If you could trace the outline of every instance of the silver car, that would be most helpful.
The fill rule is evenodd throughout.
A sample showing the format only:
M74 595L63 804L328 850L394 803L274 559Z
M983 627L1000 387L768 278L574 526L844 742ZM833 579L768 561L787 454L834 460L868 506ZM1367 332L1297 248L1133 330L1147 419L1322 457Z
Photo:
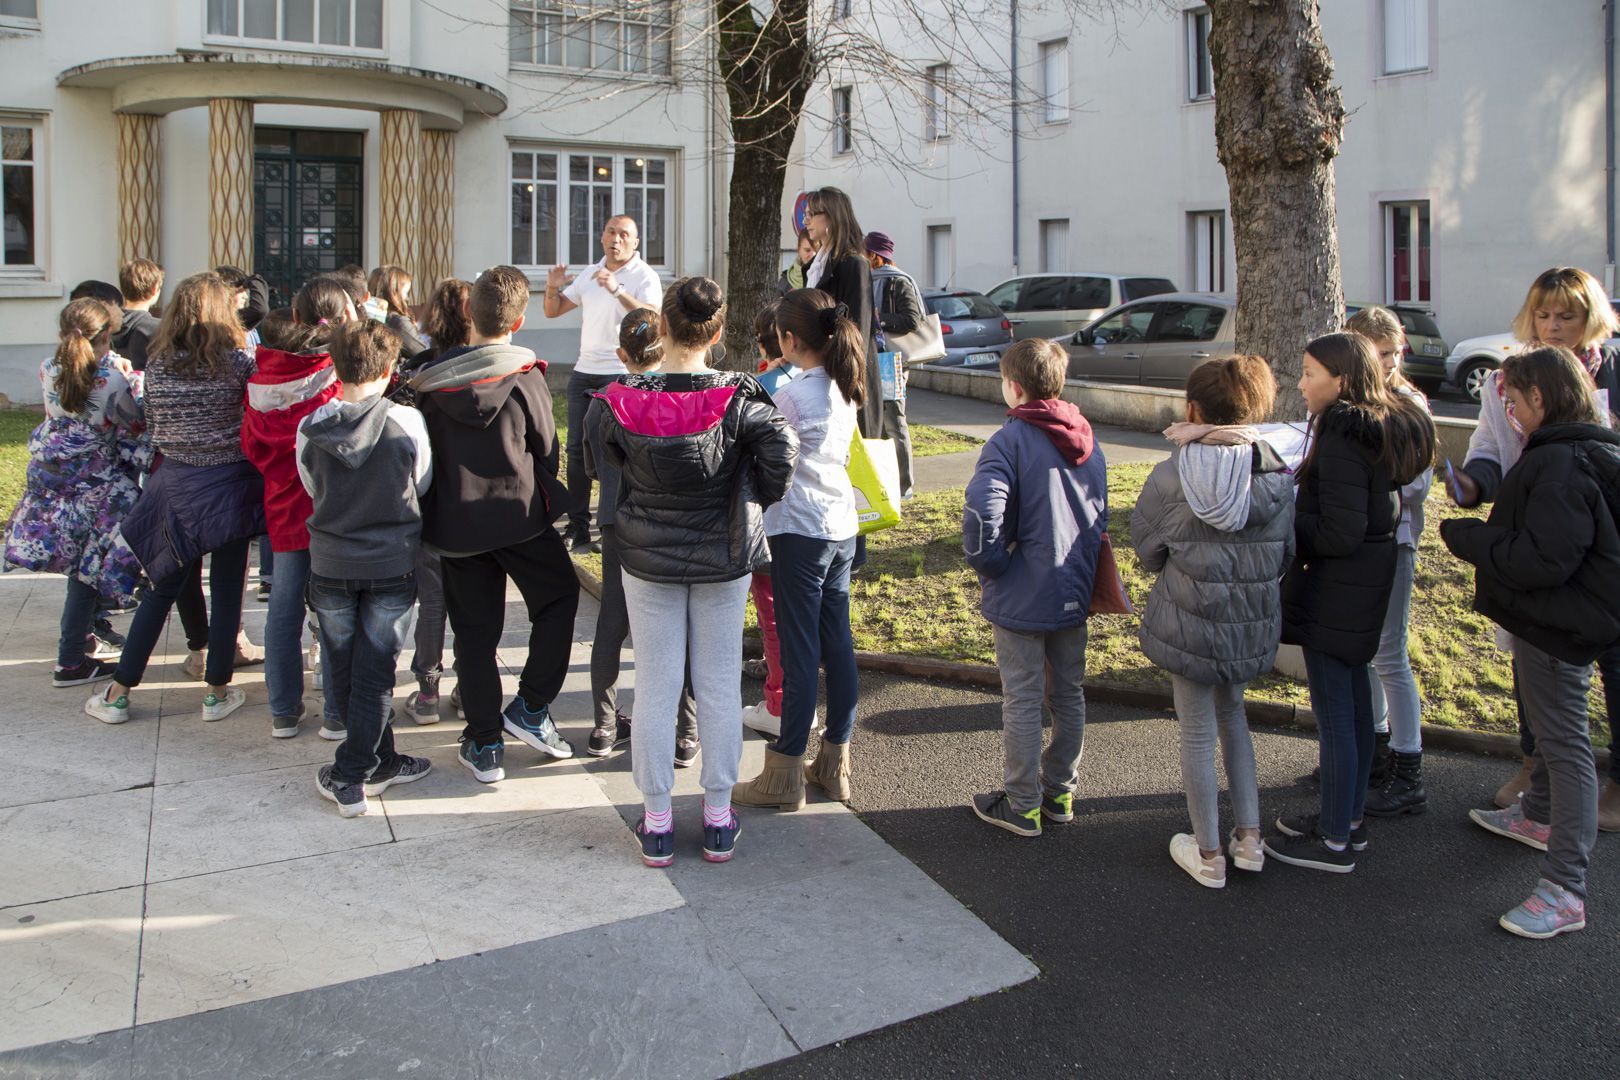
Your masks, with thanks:
M946 358L934 362L941 365L972 367L997 367L1002 355L1013 343L1012 326L1005 314L980 293L962 290L927 291L922 297L926 312L939 316Z
M987 293L989 300L1007 313L1017 336L1023 338L1057 338L1083 328L1115 305L1173 291L1177 288L1170 279L1146 275L1082 272L1063 272L1012 278L997 285Z
M1059 339L1069 355L1068 378L1175 388L1183 388L1190 371L1208 359L1230 357L1234 352L1235 298L1229 294L1191 293L1168 293L1118 306L1070 337Z

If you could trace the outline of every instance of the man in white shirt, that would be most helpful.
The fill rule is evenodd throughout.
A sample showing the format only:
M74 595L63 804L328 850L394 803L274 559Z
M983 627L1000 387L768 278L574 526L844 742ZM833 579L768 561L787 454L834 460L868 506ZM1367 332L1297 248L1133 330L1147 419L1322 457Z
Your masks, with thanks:
M574 551L599 550L590 539L590 501L592 485L583 465L584 418L593 393L627 373L617 355L620 323L626 313L640 306L657 310L662 300L662 285L657 275L638 254L639 234L636 220L620 214L607 220L601 238L604 257L565 285L566 267L559 265L548 271L543 307L546 316L554 319L577 307L582 309L581 346L566 392L567 410L566 472L570 503L566 539Z

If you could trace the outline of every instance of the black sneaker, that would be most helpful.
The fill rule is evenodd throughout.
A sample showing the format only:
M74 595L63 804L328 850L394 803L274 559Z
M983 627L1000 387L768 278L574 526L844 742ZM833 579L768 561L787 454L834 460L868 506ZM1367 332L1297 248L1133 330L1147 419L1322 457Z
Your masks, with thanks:
M558 759L572 758L574 751L572 745L560 735L546 705L531 711L520 694L502 712L504 730L531 747Z
M103 616L95 619L93 626L93 633L103 641L120 649L126 644L127 638L115 630L107 617Z
M598 726L592 730L586 753L594 757L605 757L614 750L629 743L631 736L631 718L620 712L616 712L613 726Z
M398 754L390 765L380 766L364 784L364 793L368 796L379 796L392 785L414 782L429 774L432 770L431 762L425 758Z
M695 763L700 751L700 744L697 739L687 738L677 740L674 759L674 766L680 768L689 768Z
M972 798L972 811L982 820L1020 836L1032 838L1041 836L1041 820L1042 812L1039 806L1021 813L1013 808L1007 795L1003 790L992 793L977 795Z
M1043 820L1059 823L1071 823L1074 818L1072 793L1066 792L1055 794L1043 793L1041 808Z
M272 586L270 582L262 582L258 584L256 596L259 603L268 603L271 595Z
M299 732L300 723L306 714L306 707L301 701L296 714L285 716L272 716L272 738L291 738L296 736Z
M1309 836L1319 831L1320 812L1314 812L1286 817L1279 816L1275 823L1277 830L1287 836L1294 837ZM1364 820L1361 825L1352 827L1349 839L1349 846L1351 850L1358 853L1367 850L1370 844L1370 835Z
M1355 855L1349 848L1335 850L1327 845L1325 838L1313 831L1310 835L1287 835L1268 837L1263 842L1265 852L1274 859L1290 865L1342 874L1352 872L1355 867Z
M736 839L740 834L740 822L734 810L729 812L729 824L717 826L705 824L704 833L704 857L706 861L718 863L728 861L733 857Z
M77 666L70 668L57 667L53 669L52 680L53 686L60 688L79 686L109 680L115 675L117 664L110 662L87 658Z
M634 826L633 831L641 844L643 861L648 867L659 868L668 867L673 861L673 832L646 832L645 816Z
M368 809L364 785L357 783L344 783L333 780L334 765L325 765L320 767L317 778L317 787L320 794L337 805L341 816L348 818L364 815Z
M574 533L569 542L569 549L572 554L579 554L600 553L601 549L600 543L592 540L588 532L583 533Z
M475 779L483 783L493 783L504 779L504 741L499 741L479 746L463 736L458 753L460 762L473 773Z

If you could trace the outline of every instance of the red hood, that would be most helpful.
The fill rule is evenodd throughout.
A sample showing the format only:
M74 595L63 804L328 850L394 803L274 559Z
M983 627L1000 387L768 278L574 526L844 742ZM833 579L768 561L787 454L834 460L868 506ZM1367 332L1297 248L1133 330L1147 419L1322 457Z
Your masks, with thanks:
M330 365L331 359L328 353L301 354L288 352L260 345L255 353L256 373L251 381L262 382L278 382L303 376L318 368Z
M1089 423L1074 404L1066 401L1049 399L1026 403L1009 411L1008 415L1026 422L1041 430L1070 464L1077 465L1086 461L1094 450L1095 440Z
M741 384L690 391L660 391L633 388L614 382L595 395L606 402L623 428L634 434L657 437L675 437L691 435L712 429L720 422Z
M245 406L239 443L244 453L265 477L264 500L268 530L274 551L302 550L308 547L307 521L313 506L297 474L294 447L298 427L305 417L341 394L341 386L328 354L299 355L261 346L256 353L256 370L244 392Z

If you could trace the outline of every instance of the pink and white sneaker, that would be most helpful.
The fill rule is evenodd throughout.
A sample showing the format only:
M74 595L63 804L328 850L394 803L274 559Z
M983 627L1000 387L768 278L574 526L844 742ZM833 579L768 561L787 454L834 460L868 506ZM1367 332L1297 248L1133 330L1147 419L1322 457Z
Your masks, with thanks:
M1563 887L1544 878L1539 880L1535 892L1519 906L1500 917L1499 924L1506 930L1519 936L1535 939L1547 939L1563 933L1583 930L1586 925L1584 917L1584 902Z
M1550 832L1550 825L1537 823L1526 818L1520 806L1516 804L1504 810L1470 810L1469 817L1476 824L1490 832L1512 839L1545 853Z

